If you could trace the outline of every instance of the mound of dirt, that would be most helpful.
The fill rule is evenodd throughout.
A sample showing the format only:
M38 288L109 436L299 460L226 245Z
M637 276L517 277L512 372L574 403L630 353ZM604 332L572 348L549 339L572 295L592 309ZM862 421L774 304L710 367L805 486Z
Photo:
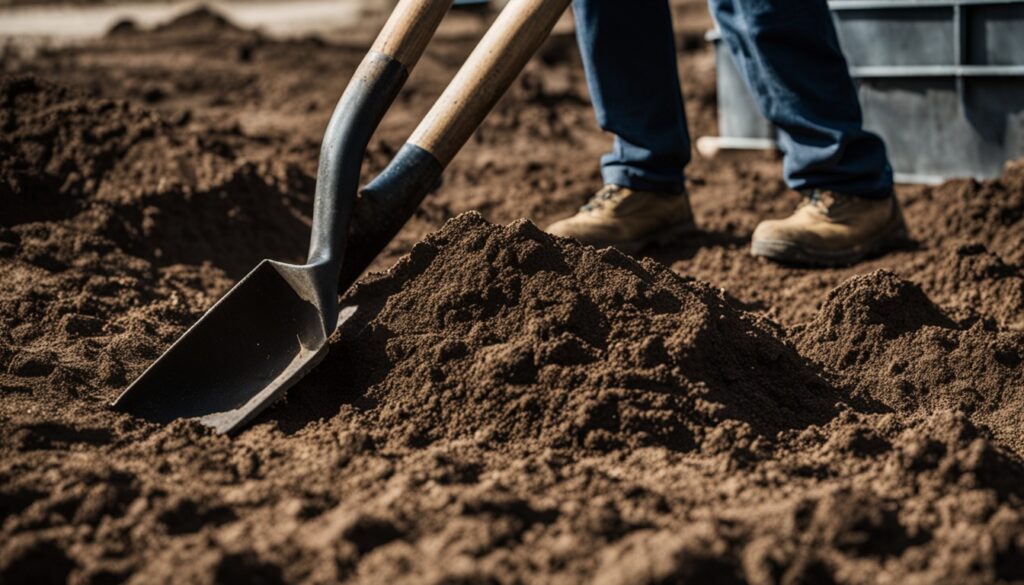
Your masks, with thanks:
M229 32L241 32L245 31L221 14L204 5L200 5L186 12L163 24L157 26L153 30L158 33L175 32L173 33L222 34Z
M612 249L596 250L553 238L523 219L503 229L487 223L476 213L460 215L417 246L387 274L363 283L348 301L370 307L384 303L355 336L343 335L324 370L362 395L356 404L370 406L378 427L414 446L437 440L486 436L495 441L543 446L620 448L656 444L690 450L726 420L766 437L831 418L837 396L771 323L734 307L720 289L678 276L657 263L636 261Z
M276 176L267 167L248 162L235 146L243 140L238 128L195 133L184 126L185 119L172 124L156 114L126 103L97 98L28 76L0 79L0 99L4 103L0 126L0 227L13 228L34 222L74 218L90 235L107 237L122 249L159 265L211 261L235 277L243 275L264 256L296 260L305 246L304 232L309 192L293 192L292 187L308 188L312 181L299 179L291 168Z
M918 286L886 271L878 271L850 280L831 292L817 317L803 327L798 335L798 346L803 354L842 374L852 392L878 401L903 413L955 408L969 412L975 421L985 424L1017 452L1024 454L1024 437L1019 422L1024 414L1024 394L1019 383L1024 379L1024 332L997 331L978 321L966 328L957 325L929 300ZM1004 275L1005 265L982 260L991 270Z
M137 33L141 30L136 22L128 17L117 21L109 28L106 37L115 37L125 35L129 36Z
M980 242L964 241L948 244L939 259L914 278L926 289L942 291L942 303L952 319L962 324L969 324L978 320L989 320L992 327L1015 331L1024 331L1024 264L1012 264Z
M70 216L83 209L85 196L99 192L98 181L119 162L129 148L143 136L153 136L156 120L122 103L85 99L71 91L30 77L17 77L0 80L0 99L3 103L0 126L3 130L0 147L0 224L5 227L38 220L57 219Z
M969 242L977 242L1002 255L1009 263L1018 265L1024 263L1024 251L1018 244L1024 237L1024 159L1007 163L1002 176L996 179L980 182L969 179L950 181L928 192L927 197L942 202L946 209L922 217L919 225L915 225L915 232L927 237L936 234L954 234Z

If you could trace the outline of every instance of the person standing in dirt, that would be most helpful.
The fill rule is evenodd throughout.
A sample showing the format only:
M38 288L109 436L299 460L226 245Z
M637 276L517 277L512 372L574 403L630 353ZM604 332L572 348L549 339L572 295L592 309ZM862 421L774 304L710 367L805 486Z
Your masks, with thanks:
M850 264L883 250L906 236L906 228L894 194L892 172L882 139L863 129L860 106L825 0L709 0L712 13L763 114L778 127L786 184L804 195L803 203L787 219L762 221L752 235L752 254L779 261L823 265ZM604 187L573 216L548 226L548 232L598 246L615 246L630 253L695 229L684 177L691 150L679 81L670 9L667 0L574 0L573 7L586 75L599 126L615 135L613 150L601 158Z

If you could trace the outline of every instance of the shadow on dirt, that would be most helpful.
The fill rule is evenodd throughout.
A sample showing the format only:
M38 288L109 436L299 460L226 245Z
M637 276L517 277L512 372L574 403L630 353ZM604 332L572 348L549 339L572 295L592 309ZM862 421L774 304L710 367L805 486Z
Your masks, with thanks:
M671 266L676 262L694 259L700 250L708 248L722 248L732 250L750 245L750 235L741 236L727 231L698 229L695 233L686 236L682 236L673 241L663 245L653 246L643 251L641 255L651 258L667 266Z
M199 265L209 263L221 269L232 278L237 279L248 273L262 260L267 258L288 262L301 262L305 257L310 230L305 210L306 202L269 184L255 172L244 166L235 170L228 179L205 191L189 193L175 191L147 196L143 202L117 207L107 226L106 235L123 246L129 253L146 259L158 266L181 264Z

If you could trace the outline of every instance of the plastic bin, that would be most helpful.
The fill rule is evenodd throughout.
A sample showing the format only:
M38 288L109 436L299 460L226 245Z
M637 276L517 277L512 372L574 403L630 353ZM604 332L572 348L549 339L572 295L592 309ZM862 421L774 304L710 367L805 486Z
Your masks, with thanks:
M938 182L948 178L967 176L987 178L999 175L1006 161L1024 156L1024 0L835 0L830 3L839 39L858 89L866 127L883 137L899 182ZM715 31L707 36L716 45L718 85L719 129L724 149L749 138L763 143L775 135L771 125L760 115L731 57Z

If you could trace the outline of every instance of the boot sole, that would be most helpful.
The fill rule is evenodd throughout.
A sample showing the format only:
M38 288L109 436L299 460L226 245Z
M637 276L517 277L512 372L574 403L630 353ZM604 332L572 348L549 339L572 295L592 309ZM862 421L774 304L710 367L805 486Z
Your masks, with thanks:
M675 224L664 229L639 239L622 242L611 243L607 244L626 254L634 255L652 245L665 246L672 243L682 237L694 234L696 231L696 226L693 220L679 224Z
M825 267L835 267L848 266L897 247L909 241L908 232L901 212L898 208L895 216L881 232L866 242L848 249L833 251L809 249L795 242L780 240L764 240L752 242L750 255L768 258L781 263Z

